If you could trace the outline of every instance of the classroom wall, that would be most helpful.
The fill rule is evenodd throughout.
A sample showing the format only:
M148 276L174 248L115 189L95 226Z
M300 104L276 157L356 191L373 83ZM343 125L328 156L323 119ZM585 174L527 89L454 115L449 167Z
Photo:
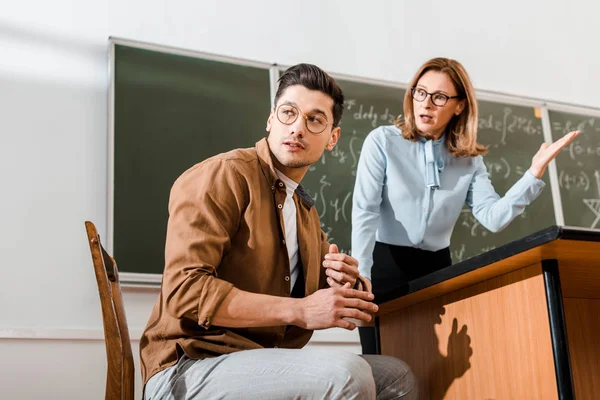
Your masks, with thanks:
M467 68L477 88L600 108L600 78L600 54L597 50L595 20L600 13L600 3L578 0L561 2L511 0L493 3L477 1L337 1L307 0L295 3L268 0L242 1L193 1L133 0L77 1L69 0L12 2L0 0L0 165L2 188L0 199L0 258L2 265L0 300L0 398L31 399L37 398L102 399L105 367L100 308L83 223L88 218L96 223L103 238L106 232L107 204L107 38L111 36L287 65L311 61L329 71L406 83L420 64L434 55L459 59ZM124 297L133 338L138 339L156 297L156 290L126 289ZM312 344L360 350L356 333L330 331L321 333Z

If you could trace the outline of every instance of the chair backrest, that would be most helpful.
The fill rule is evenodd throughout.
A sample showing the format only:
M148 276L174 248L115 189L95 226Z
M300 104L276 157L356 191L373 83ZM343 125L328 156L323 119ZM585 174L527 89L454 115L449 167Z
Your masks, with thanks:
M134 364L128 327L125 315L116 262L106 251L102 245L95 226L92 222L86 220L85 224L95 273L97 281L102 311L107 360L107 376L105 400L134 400Z

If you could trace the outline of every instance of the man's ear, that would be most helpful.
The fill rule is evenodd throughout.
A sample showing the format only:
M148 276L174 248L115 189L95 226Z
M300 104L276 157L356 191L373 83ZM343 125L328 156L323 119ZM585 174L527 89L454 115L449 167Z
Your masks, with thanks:
M274 112L274 108L272 108L270 112L269 116L267 120L266 129L267 132L270 132L272 124L273 119L275 116Z
M337 127L332 130L330 137L330 138L326 146L327 151L332 151L333 149L337 143L340 137L341 131L341 127Z

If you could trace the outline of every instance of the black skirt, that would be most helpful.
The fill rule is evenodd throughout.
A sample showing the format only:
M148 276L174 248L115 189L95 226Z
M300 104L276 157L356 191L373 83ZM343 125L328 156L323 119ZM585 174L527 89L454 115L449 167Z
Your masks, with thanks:
M444 268L452 264L449 247L436 251L430 251L404 246L399 246L376 242L373 254L373 265L371 273L373 289L374 295L397 291L404 286L410 281Z
M376 242L373 254L373 265L371 273L373 292L377 302L377 297L392 292L399 292L403 289L407 289L408 282L446 267L452 264L449 247L438 251L428 251L411 247L399 246ZM359 327L359 332L363 354L375 354L379 353L377 336L375 328L369 327Z

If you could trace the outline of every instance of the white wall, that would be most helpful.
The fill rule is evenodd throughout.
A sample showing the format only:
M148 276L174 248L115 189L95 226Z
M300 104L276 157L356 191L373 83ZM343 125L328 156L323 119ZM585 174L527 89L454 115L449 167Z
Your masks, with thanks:
M305 0L301 2L189 0L19 1L0 0L0 165L2 189L0 197L0 256L3 277L0 281L0 340L0 398L33 399L52 391L53 398L102 399L104 375L100 309L83 226L84 219L95 220L102 236L106 236L107 114L107 38L112 36L286 65L310 61L332 72L405 82L423 61L437 55L459 59L468 69L477 88L599 108L600 66L596 29L600 3L578 0L563 2L509 0L491 3L484 1L349 1ZM157 293L152 291L128 290L125 299L132 333L141 332ZM9 339L10 337L64 337L60 340ZM344 336L353 338L348 346L357 351L356 336Z

